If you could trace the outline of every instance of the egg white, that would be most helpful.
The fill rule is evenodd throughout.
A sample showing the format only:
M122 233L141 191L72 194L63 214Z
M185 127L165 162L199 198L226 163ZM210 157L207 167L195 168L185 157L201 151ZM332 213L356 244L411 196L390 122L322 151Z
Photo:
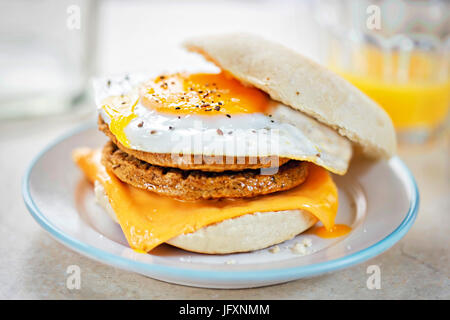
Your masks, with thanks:
M260 157L275 156L312 162L338 174L344 174L347 170L352 154L352 147L350 142L332 129L320 123L314 119L283 104L272 101L273 107L270 116L260 113L232 115L228 117L223 114L206 115L186 114L166 114L147 108L138 102L134 110L136 116L124 129L129 148L146 152L191 155L217 156L217 161L227 161L235 157ZM99 114L109 126L111 119L102 107L104 99L113 96L130 94L139 83L145 79L141 76L128 76L94 80L94 84L96 100Z

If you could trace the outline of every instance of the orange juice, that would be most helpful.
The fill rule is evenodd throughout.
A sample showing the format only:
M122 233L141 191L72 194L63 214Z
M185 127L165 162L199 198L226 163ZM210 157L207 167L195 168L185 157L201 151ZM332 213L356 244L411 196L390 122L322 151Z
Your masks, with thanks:
M448 112L450 97L450 81L440 82L410 83L402 84L386 82L380 79L349 74L341 73L341 75L382 106L388 113L397 129L408 129L421 128L432 129L438 126L445 118Z
M446 117L449 110L450 100L450 81L448 75L448 61L443 60L447 57L429 53L419 52L386 53L371 47L366 47L354 53L352 71L344 71L340 68L333 67L333 62L330 67L381 105L391 117L397 129L433 129L439 126Z

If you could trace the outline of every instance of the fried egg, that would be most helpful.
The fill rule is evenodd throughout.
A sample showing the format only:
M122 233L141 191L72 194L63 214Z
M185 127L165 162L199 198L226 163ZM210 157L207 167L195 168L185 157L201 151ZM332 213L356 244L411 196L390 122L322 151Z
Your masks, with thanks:
M146 152L182 155L195 155L214 156L218 159L240 157L268 157L272 156L312 162L334 173L344 174L347 170L352 153L351 143L335 131L312 118L281 103L271 99L263 92L253 87L246 86L228 74L222 73L180 73L160 75L147 80L141 76L129 76L98 79L94 81L95 97L99 114L119 141L126 147Z

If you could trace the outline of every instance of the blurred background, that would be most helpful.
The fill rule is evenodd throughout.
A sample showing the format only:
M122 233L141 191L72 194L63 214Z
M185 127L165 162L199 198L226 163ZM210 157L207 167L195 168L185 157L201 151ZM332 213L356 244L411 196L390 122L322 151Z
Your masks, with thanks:
M240 31L252 32L282 43L339 73L382 105L392 117L400 139L399 154L416 177L421 195L421 206L418 219L409 233L391 252L383 255L386 266L384 276L405 289L405 295L431 297L442 283L436 270L442 270L448 282L450 189L449 151L450 141L448 114L450 97L449 66L450 0L281 0L127 0L0 0L0 151L0 176L5 183L0 184L0 199L2 203L0 218L0 242L5 243L4 262L10 268L4 273L9 282L1 287L26 297L41 297L40 286L52 287L58 271L42 269L37 273L49 275L39 283L33 277L37 267L29 261L28 243L10 251L10 244L23 243L28 237L42 232L29 216L23 203L20 188L21 179L32 158L49 143L76 127L96 120L90 80L94 76L139 72L155 72L176 69L180 70L209 67L203 59L180 48L180 43L187 37L221 32ZM60 265L61 254L53 254L54 242L43 237L33 249L39 248L39 254ZM330 292L342 286L331 279L321 282ZM411 265L415 273L399 277L405 263ZM432 279L418 291L419 283L408 280ZM361 297L369 297L369 293L360 290L353 293ZM28 286L23 286L27 276L32 280ZM390 291L382 291L382 295L394 297ZM71 263L74 256L64 251Z

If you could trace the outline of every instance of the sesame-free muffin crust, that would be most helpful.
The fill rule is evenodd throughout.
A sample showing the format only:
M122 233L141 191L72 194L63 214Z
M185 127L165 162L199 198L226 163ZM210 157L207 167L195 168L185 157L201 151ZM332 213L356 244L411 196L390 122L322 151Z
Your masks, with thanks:
M132 155L121 150L110 140L102 150L102 162L104 166L122 181L138 188L150 190L159 194L183 200L219 199L222 198L247 198L292 189L305 181L308 174L308 163L292 160L279 167L278 172L272 175L262 175L259 170L249 169L238 172L230 171L220 172L206 172L198 170L181 170L177 168L171 168L156 166L138 159Z
M209 172L240 171L247 169L253 169L270 168L272 164L277 163L280 167L291 159L278 157L262 157L255 159L251 157L247 157L244 159L235 157L231 163L214 163L214 157L202 155L200 164L197 158L194 162L194 156L172 157L172 154L168 153L154 153L136 150L128 148L122 145L110 130L108 124L107 125L99 115L98 122L98 127L106 136L112 140L117 147L128 154L132 155L138 159L157 166L177 168L184 170L200 170Z

